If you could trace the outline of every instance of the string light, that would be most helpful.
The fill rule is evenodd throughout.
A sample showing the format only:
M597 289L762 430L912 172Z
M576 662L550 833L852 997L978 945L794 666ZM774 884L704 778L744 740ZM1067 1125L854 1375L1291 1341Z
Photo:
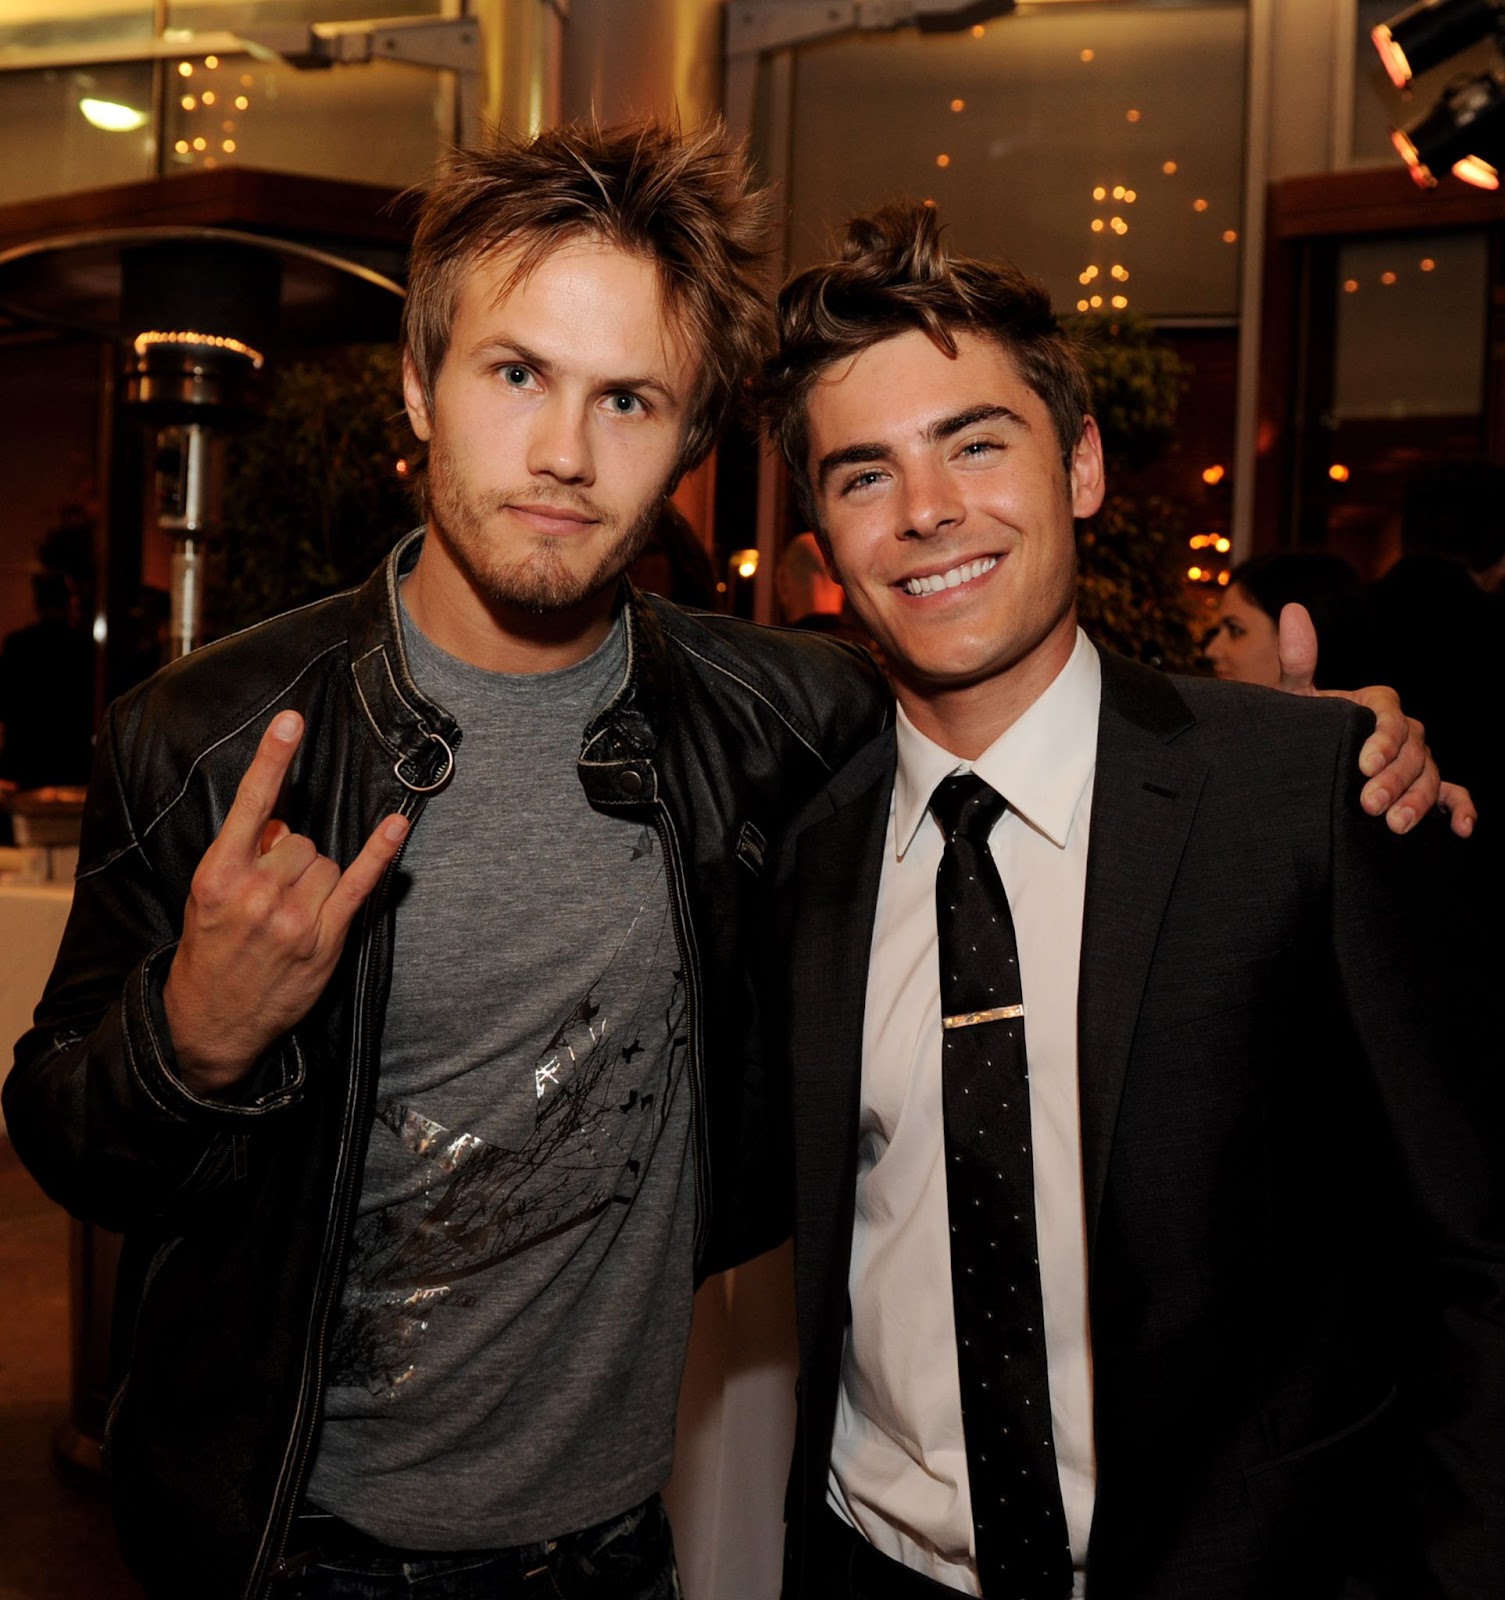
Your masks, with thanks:
M1435 270L1436 262L1432 257L1422 258L1419 264L1420 270L1424 273L1429 273Z
M1350 468L1341 463L1333 463L1328 470L1328 477L1336 483L1345 483L1349 481L1351 476Z
M1107 191L1105 187L1101 186L1097 186L1093 189L1092 196L1095 201L1104 201L1107 197Z
M1381 273L1380 280L1381 284L1387 286L1393 286L1397 281L1397 275L1394 271L1388 270Z
M186 95L180 98L180 104L183 110L189 112L193 111L197 103L194 96L190 95Z
M1090 308L1090 302L1084 298L1077 301L1076 306L1078 312L1087 312Z
M972 38L977 39L983 38L985 34L985 27L981 24L976 24L971 27L970 33Z
M185 61L180 61L177 68L179 75L186 78L192 76L194 68L191 62Z
M1359 288L1358 280L1350 278L1344 282L1343 287L1345 293L1352 294L1357 292Z
M1231 244L1236 242L1238 238L1237 230L1229 229L1222 234L1222 240L1224 243Z
M1162 173L1168 176L1176 174L1178 170L1178 163L1173 160L1167 160L1162 165Z
M1205 198L1199 197L1192 201L1193 210L1199 213L1205 212L1208 208L1209 203Z
M1084 48L1080 54L1080 58L1083 63L1091 63L1095 58L1095 51L1089 48Z
M950 110L954 113L962 113L965 109L965 100L961 98L954 98L950 103Z
M214 106L216 99L214 91L210 90L205 90L202 96L202 101L205 106Z
M219 60L217 56L213 55L207 55L204 63L206 67L211 70L217 69L219 65Z
M1119 310L1126 309L1129 303L1128 298L1120 294L1112 297L1111 303L1114 308Z
M1142 113L1137 109L1131 109L1126 112L1126 120L1132 124L1137 124L1141 119Z
M1104 231L1105 226L1104 220L1101 218L1095 218L1091 224L1091 230L1096 233Z
M192 346L219 349L244 356L250 360L254 368L259 369L264 365L264 354L243 342L232 337L185 330L179 331L147 330L137 335L133 341L133 347L138 355L144 355L151 348L157 346Z
M1221 464L1215 464L1203 470L1202 478L1205 483L1211 486L1215 486L1223 481L1226 475L1226 467Z

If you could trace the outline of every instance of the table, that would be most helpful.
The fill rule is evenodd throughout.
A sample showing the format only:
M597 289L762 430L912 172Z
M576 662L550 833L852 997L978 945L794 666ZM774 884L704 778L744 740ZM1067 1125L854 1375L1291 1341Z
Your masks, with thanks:
M39 1000L57 952L72 899L72 884L52 882L21 884L0 882L0 1082L9 1073L14 1043L31 1025L33 1010Z

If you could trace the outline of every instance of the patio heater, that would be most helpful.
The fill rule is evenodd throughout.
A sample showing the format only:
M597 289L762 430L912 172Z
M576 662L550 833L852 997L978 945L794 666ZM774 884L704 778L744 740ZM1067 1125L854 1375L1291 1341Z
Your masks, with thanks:
M302 244L224 228L165 226L71 235L29 242L0 253L0 308L15 318L96 335L121 348L120 405L153 436L155 468L152 516L157 529L172 540L169 657L184 655L201 642L206 546L218 529L218 495L212 448L219 435L253 420L274 350L300 344L391 341L397 333L403 290L398 284L364 267Z

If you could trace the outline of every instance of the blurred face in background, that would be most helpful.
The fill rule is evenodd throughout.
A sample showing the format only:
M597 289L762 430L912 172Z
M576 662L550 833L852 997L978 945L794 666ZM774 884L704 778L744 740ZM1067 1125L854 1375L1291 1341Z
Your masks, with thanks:
M1204 645L1204 651L1217 676L1227 680L1276 687L1280 680L1277 624L1239 585L1235 584L1224 590L1220 600L1217 624Z

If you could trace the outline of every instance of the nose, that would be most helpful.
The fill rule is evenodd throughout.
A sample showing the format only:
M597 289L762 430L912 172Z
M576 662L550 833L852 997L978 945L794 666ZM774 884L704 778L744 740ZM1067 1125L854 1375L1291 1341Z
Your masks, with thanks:
M928 538L952 529L964 519L964 502L951 476L942 465L926 461L909 465L904 476L904 538Z
M588 484L594 481L594 468L588 419L582 407L565 395L556 393L536 412L529 441L528 468L531 474L554 479L562 483Z
M1226 640L1223 628L1219 625L1213 628L1203 641L1203 652L1208 661L1216 668L1224 660L1226 653Z

